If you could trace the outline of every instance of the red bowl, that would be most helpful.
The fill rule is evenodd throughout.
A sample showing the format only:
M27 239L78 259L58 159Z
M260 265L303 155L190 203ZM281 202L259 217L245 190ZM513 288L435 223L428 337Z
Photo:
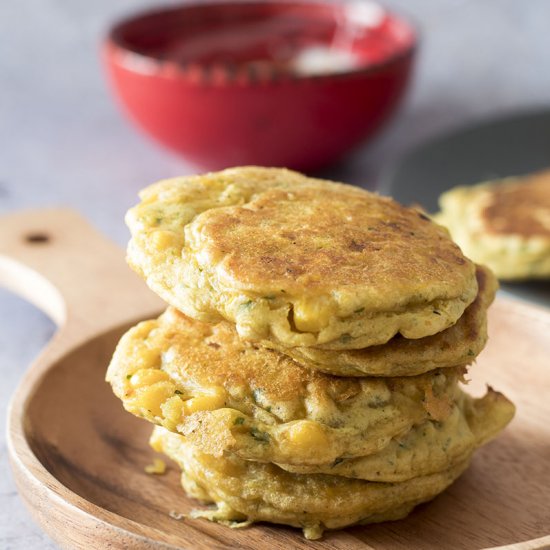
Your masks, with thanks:
M368 0L337 3L272 1L188 4L135 15L115 25L106 39L104 59L115 90L130 117L158 141L183 155L188 161L208 169L251 164L311 170L333 162L356 145L372 136L392 114L402 97L410 76L416 43L416 33L409 23ZM340 61L321 68L297 65L306 55L317 55L317 61L328 62L336 56Z

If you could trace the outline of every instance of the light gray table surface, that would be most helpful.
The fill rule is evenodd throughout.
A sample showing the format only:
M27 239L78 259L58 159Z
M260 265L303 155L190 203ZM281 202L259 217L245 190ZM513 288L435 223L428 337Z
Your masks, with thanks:
M92 223L122 246L128 237L123 221L124 211L136 201L137 190L158 179L193 172L193 168L136 132L119 113L105 84L99 59L99 45L109 21L143 5L155 5L155 1L119 0L1 0L0 5L0 214L35 206L67 205L81 211ZM437 133L480 118L550 104L550 0L393 0L385 3L407 11L422 27L422 42L415 80L405 105L377 141L324 174L333 178L373 187L383 167L395 161L402 152ZM0 424L4 426L7 403L25 368L56 330L52 322L35 308L0 288ZM8 465L5 437L0 440L0 550L49 549L57 546L33 523L17 494Z

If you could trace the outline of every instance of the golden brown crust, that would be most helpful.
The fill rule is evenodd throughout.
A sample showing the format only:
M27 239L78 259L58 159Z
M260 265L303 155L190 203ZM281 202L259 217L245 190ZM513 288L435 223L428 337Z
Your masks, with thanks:
M393 201L355 187L311 178L287 170L245 167L197 177L168 180L150 187L141 194L143 202L128 213L127 220L133 236L128 249L128 261L166 301L191 317L210 322L225 319L235 323L241 338L253 341L272 339L287 347L314 346L326 349L357 349L384 343L398 333L408 338L419 338L436 333L454 324L478 292L474 266L450 239L446 230L416 211L404 208Z
M259 293L287 293L300 296L323 293L364 291L367 286L373 294L379 293L380 306L384 308L387 297L380 291L386 287L397 303L415 302L414 295L434 285L446 296L456 296L470 281L470 266L456 245L449 240L447 232L417 212L405 208L390 199L347 186L323 182L323 185L297 187L293 189L270 189L244 205L210 210L200 217L200 242L190 245L199 246L209 262L218 265L224 276L239 288Z
M476 299L465 311L456 324L434 335L418 339L407 339L399 335L384 344L356 350L333 351L301 347L292 348L278 347L274 341L263 343L289 355L306 368L313 368L329 373L341 376L405 376L422 374L436 368L462 366L472 363L483 348L487 340L487 309L494 299L498 286L498 282L490 270L483 266L477 266L476 275L479 290Z
M189 319L174 309L170 309L157 320L145 321L130 330L119 342L106 377L127 410L150 421L185 435L205 452L218 455L229 452L248 459L295 464L329 464L340 456L363 456L380 450L396 436L429 418L442 421L451 414L453 404L460 394L457 384L463 369L441 369L415 377L371 378L342 378L303 368L288 357L275 351L247 345L240 340L233 326L226 322L212 325Z
M489 388L483 397L473 398L466 394L461 396L449 417L442 422L428 420L412 429L404 435L394 438L391 443L380 452L364 457L339 460L329 466L293 466L278 464L281 468L296 473L321 473L374 481L399 482L421 475L427 475L450 467L470 456L474 450L493 438L512 420L516 407L502 394Z
M432 376L436 377L437 373L422 375L418 377L394 377L385 379L345 378L303 368L291 358L276 351L243 342L229 323L211 324L193 320L173 308L169 308L159 319L141 323L123 337L112 361L108 376L118 393L125 395L128 375L138 370L144 363L144 358L152 354L153 359L147 367L162 369L168 372L173 379L190 388L205 388L222 387L234 389L236 393L251 396L257 390L261 391L262 399L272 402L281 402L289 400L301 400L313 396L319 399L330 399L336 403L346 401L360 394L370 384L370 392L387 393L386 387L396 391L402 386L410 387L430 385ZM450 377L454 369L443 369ZM253 397L257 401L261 398L257 395Z
M182 483L189 496L205 501L216 502L218 509L193 514L195 516L223 522L266 521L302 527L307 538L319 538L323 530L342 528L355 523L365 524L402 518L408 514L416 504L430 500L452 483L468 466L469 458L449 468L429 475L416 477L400 483L380 483L321 474L295 474L284 471L273 464L262 464L231 457L216 458L202 453L180 436L156 427L150 443L158 451L163 452L178 463L183 470Z
M550 278L550 170L526 176L505 178L501 180L485 182L477 185L454 188L442 194L439 200L441 211L433 217L449 229L453 237L468 257L491 268L499 279L512 280L543 278Z
M481 213L487 232L503 235L519 235L523 237L539 237L550 238L550 169L520 178L512 182L493 186L488 195L487 203Z

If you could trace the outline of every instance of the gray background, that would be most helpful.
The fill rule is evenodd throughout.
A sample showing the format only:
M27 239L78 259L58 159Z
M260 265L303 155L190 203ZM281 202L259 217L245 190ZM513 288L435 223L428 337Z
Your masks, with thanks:
M125 210L136 201L137 190L158 179L194 171L180 159L164 151L138 133L122 118L106 88L99 59L99 45L108 23L121 14L155 2L124 0L0 0L0 214L24 207L67 204L79 210L101 230L123 246L128 236L122 220ZM325 175L373 187L383 167L390 165L402 152L436 133L488 116L550 104L550 0L395 0L385 4L407 11L422 27L421 50L414 85L399 115L373 145L362 149ZM54 324L32 306L0 289L0 425L4 426L7 401L25 368L55 331ZM0 441L0 549L48 549L56 547L33 523L17 495L8 467L6 447L3 436Z

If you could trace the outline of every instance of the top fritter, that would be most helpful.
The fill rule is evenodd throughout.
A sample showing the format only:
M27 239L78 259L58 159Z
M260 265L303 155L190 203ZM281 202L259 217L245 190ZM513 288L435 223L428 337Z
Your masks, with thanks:
M356 187L310 178L289 170L245 167L199 176L176 178L152 185L141 193L142 202L128 212L127 219L132 235L128 255L130 265L145 277L150 287L169 303L195 319L214 322L223 318L235 322L240 336L250 340L275 340L286 346L314 346L329 349L356 349L384 343L398 333L407 338L419 338L434 334L454 324L477 295L477 285L474 266L451 240L446 230L416 211Z

